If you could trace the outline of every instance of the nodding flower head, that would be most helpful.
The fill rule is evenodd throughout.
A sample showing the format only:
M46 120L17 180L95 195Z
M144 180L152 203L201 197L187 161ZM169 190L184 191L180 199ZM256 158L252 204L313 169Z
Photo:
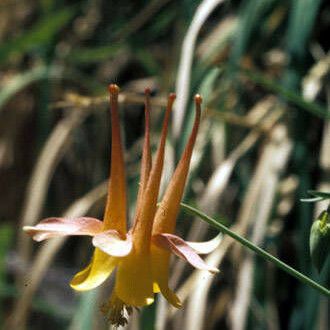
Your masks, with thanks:
M151 304L154 300L154 293L161 292L168 301L177 308L181 307L181 302L174 292L168 287L170 254L174 254L185 260L198 269L204 269L214 273L218 271L215 267L208 266L198 254L210 252L219 245L219 237L207 242L197 243L187 242L174 234L176 221L189 169L190 162L200 122L202 99L200 95L195 95L195 119L191 134L184 151L159 205L157 206L160 184L164 161L165 144L172 107L175 99L175 94L169 94L160 139L154 161L152 161L150 146L150 89L145 89L145 135L142 156L140 182L137 198L135 215L132 228L127 231L127 198L123 149L121 141L118 108L118 101L119 89L117 85L109 85L111 117L111 153L110 176L107 199L103 221L91 217L65 218L56 217L44 219L35 226L27 226L22 228L37 241L59 236L87 235L92 237L92 243L95 248L91 261L86 268L76 274L70 284L72 288L78 291L84 291L93 289L102 284L116 268L116 275L114 289L108 302L103 309L112 324L122 325L127 322L127 315L132 311L132 307L139 307Z

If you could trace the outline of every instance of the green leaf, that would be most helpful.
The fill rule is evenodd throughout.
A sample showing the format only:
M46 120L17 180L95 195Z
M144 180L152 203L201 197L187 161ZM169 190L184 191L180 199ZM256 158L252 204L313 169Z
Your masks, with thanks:
M321 198L323 197L315 197L311 198L303 198L299 200L302 202L316 202L324 200Z
M3 279L2 275L4 274L5 270L5 257L9 248L9 247L13 233L12 227L8 225L4 224L0 226L0 280Z
M118 54L119 51L127 51L125 44L113 44L111 45L102 46L96 47L76 48L71 51L68 57L68 61L78 64L87 64L96 63L108 60Z
M260 1L258 0L242 1L237 26L237 31L236 31L230 58L230 62L234 64L233 69L239 62L240 58L245 54L247 49L252 44L251 39L255 38L256 34L260 30L260 26L264 23L268 16L267 12L269 11L275 1L273 0Z
M311 228L310 237L310 255L313 263L319 272L321 271L330 252L330 219L328 211L323 211L318 218L313 224Z
M4 294L5 288L7 284L6 281L6 272L5 261L7 255L8 255L7 251L8 252L13 235L13 228L6 224L4 224L0 226L0 306L2 305L2 301ZM2 311L0 308L0 325L2 322L2 317L3 319Z
M19 54L28 52L35 48L48 42L65 26L75 13L72 7L70 8L66 8L48 16L44 17L34 25L31 29L24 33L16 37L5 43L0 46L0 62L8 60L11 55L15 54Z
M62 75L62 71L60 67L54 66L47 66L41 65L33 68L24 72L22 72L12 77L0 91L0 109L18 92L34 82L49 78L60 78Z
M330 199L330 193L326 192L312 190L308 190L308 193L316 197L318 197L324 199Z
M307 198L299 199L303 202L316 202L325 200L330 199L330 193L318 191L312 190L308 190L308 193L315 197L309 198Z
M273 92L282 97L288 102L293 104L299 108L308 112L322 119L326 120L330 120L330 115L324 107L314 102L313 103L305 100L304 98L293 90L283 87L279 82L271 81L270 79L259 73L248 70L241 69L241 72L255 83L259 84L268 90Z
M97 290L93 290L84 293L80 295L79 303L74 315L73 314L73 319L69 330L87 330L92 329L93 323L93 315L97 308L97 299L99 292L98 288Z

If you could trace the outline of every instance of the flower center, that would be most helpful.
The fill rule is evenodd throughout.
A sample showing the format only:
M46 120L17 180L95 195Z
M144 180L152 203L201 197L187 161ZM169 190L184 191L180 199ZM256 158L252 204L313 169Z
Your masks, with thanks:
M127 305L121 300L117 297L117 295L113 292L109 301L109 302L104 304L101 308L102 313L107 317L109 322L113 325L117 327L120 326L125 326L128 322L128 318L130 314L131 314L133 310L131 306Z

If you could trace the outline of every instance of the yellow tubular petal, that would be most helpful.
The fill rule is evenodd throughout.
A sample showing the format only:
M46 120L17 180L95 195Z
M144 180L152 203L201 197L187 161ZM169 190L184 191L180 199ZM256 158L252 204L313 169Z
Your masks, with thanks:
M140 212L139 212L134 224L133 235L133 239L135 247L140 250L149 250L153 220L155 215L160 183L164 160L165 145L170 115L175 98L175 94L170 94L163 124L160 142L157 152L155 162L151 170L146 188L142 199Z
M155 293L159 293L160 291L160 290L159 286L157 282L154 282L153 285L153 292Z
M168 187L167 188L162 201L156 213L153 228L153 234L164 233L173 233L174 231L176 219L179 209L189 168L193 148L196 140L200 119L202 98L198 95L195 96L196 113L194 125L192 131L185 149Z
M119 89L117 85L111 84L109 86L111 110L112 141L111 152L111 169L107 201L104 218L104 223L105 229L113 229L118 230L121 234L126 234L126 216L127 212L125 172L122 146L121 142L118 109L118 99Z
M81 291L85 291L93 289L100 285L110 276L118 261L114 258L104 253L96 248L91 262L87 267L75 275L71 281L70 285L74 290Z
M161 292L163 296L167 299L170 304L177 308L182 307L181 301L173 291L168 287L169 273L169 269L170 253L157 247L152 244L151 252L152 250L152 269L154 282L153 287L155 293Z
M133 253L122 259L118 267L115 284L115 294L127 305L139 307L151 304L154 300L153 295L153 283L152 278L150 254L148 253L145 255L139 254Z
M145 191L150 172L151 168L151 162L152 162L150 146L150 90L146 88L145 93L146 98L145 101L145 131L144 144L143 148L141 166L140 183L137 200L136 207L136 217L140 209L144 191Z

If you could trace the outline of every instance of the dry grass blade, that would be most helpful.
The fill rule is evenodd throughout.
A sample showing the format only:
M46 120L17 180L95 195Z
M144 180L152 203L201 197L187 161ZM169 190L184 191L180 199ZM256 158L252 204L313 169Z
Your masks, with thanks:
M290 146L287 142L283 137L283 141L280 145L278 139L273 137L279 134L280 127L277 127L272 135L273 136L265 150L259 164L262 164L262 168L259 167L259 174L261 170L263 184L260 188L259 192L269 196L268 201L272 201L273 196L275 192L276 184L272 185L274 189L267 190L267 186L271 184L269 175L271 171L274 171L274 175L278 175L279 169L282 169L282 164L277 164L278 166L274 169L274 158L281 154L277 152L282 148L283 157L278 158L286 162L288 153ZM206 308L200 310L201 306L207 306L206 302L209 289L212 282L212 277L204 274L201 274L195 283L188 301L188 308L186 318L186 325L189 329L193 324L195 329L202 329L205 319ZM260 218L263 222L259 221L255 231L258 235L262 235L262 229L266 226L262 226L268 218L269 213L271 209L271 203L266 204L262 203L266 207L258 209ZM216 262L222 261L223 255L221 255L221 258L217 258L217 254L215 253ZM248 263L246 270L252 270L252 263ZM199 313L196 312L196 306L199 306ZM222 245L217 249L223 251ZM250 279L251 277L244 276L244 278Z
M197 330L205 328L205 317L207 310L208 303L207 303L209 291L213 280L215 276L207 272L199 271L195 279L193 286L189 295L185 316L185 329L195 329ZM217 267L225 255L227 248L221 244L207 259L207 263L212 266Z
M168 313L169 305L165 298L161 297L160 297L157 304L156 314L155 329L156 330L165 330L167 327L166 323L168 318Z
M196 50L197 57L206 64L211 64L220 58L225 57L226 55L226 47L234 33L237 26L238 21L237 17L233 16L229 16L220 21L200 43Z
M226 145L226 126L224 123L218 122L220 123L216 122L213 124L215 127L215 129L211 130L211 138L212 158L212 162L213 168L215 168L225 159Z
M278 202L275 209L275 214L267 231L268 236L274 237L278 237L281 235L284 225L285 218L293 208L295 201L295 195L298 185L297 177L293 176L289 176L281 181L278 186L277 193L278 191ZM279 312L276 306L276 299L277 287L273 284L276 280L275 266L269 262L266 266L265 283L265 289L268 303L265 310L265 314L261 315L264 324L267 324L267 329L272 330L280 330ZM277 249L275 245L271 244L269 248L271 254L276 255ZM214 319L217 319L216 314Z
M322 88L323 82L322 84L322 79L329 73L330 67L330 55L328 54L315 64L313 66L309 71L305 78L304 78L302 83L303 93L304 98L310 101L314 100Z
M21 74L18 74L14 76L1 87L0 96L0 113L3 111L4 107L3 107L8 101L11 98L21 90L25 88L29 85L37 81L47 78L60 78L63 72L62 68L57 66L49 67L41 66L37 66Z
M224 238L218 248L213 252L205 259L207 264L212 265L216 267L220 264L226 254L227 254L228 250L234 242L230 237L224 237ZM196 283L199 279L205 275L205 272L200 271L196 270L190 276L178 289L178 295L183 302L187 300L193 289L196 288ZM232 230L241 235L244 234L244 228L239 224L232 227L231 230ZM169 312L169 317L174 317L178 311L177 309L171 308ZM209 285L207 280L203 287Z
M204 155L204 151L209 140L209 134L211 129L212 132L216 130L213 126L212 128L212 123L208 120L203 120L200 125L199 132L194 149L194 152L192 156L190 167L190 172L194 172L200 165L203 157Z
M58 239L53 239L46 242L39 250L24 280L26 284L22 290L20 297L15 306L7 324L7 329L26 330L26 322L34 293L35 293L44 275L55 255L65 242L66 238L60 238ZM63 215L67 217L77 217L85 214L99 201L105 197L107 190L107 182L104 182L92 190L84 196L73 203Z
M71 111L68 116L61 120L54 129L45 144L35 166L27 189L20 223L19 227L34 225L40 216L47 193L49 185L55 169L57 165L67 149L69 145L68 141L75 128L80 124L87 114L87 111ZM31 240L23 231L19 231L18 241L19 247L19 254L23 263L27 264L29 258L31 247Z
M204 0L198 7L184 39L181 52L181 56L178 71L176 82L176 88L177 98L173 115L173 134L174 138L178 138L184 118L188 98L190 90L190 79L196 41L201 28L209 16L217 6L221 4L224 0Z
M267 222L270 216L273 205L274 198L277 190L280 177L287 164L292 145L288 139L286 128L279 124L272 132L269 142L265 147L263 153L260 158L257 170L257 174L260 178L258 187L254 187L254 199L251 204L249 215L244 222L253 223L252 240L254 244L259 245L262 241L266 232L267 226ZM238 279L238 283L236 291L236 297L232 307L230 316L231 326L232 330L241 330L245 329L247 314L251 299L253 281L254 263L254 256L250 254L245 257L241 267Z
M264 129L256 129L250 132L246 137L215 170L208 182L200 198L199 203L201 209L206 210L209 215L215 213L220 197L228 183L232 172L239 159L253 147L262 134L262 133L270 130L283 114L282 109L277 108L273 109L275 100L272 98L267 101L260 102L271 112L270 115L266 116L260 125ZM204 297L206 300L207 289L211 284L211 278L207 279L202 273L200 276L192 277L178 292L182 291L180 298L187 299L186 294L193 293L193 287L204 286ZM202 239L207 229L207 225L196 218L188 235L188 240L192 241ZM215 251L215 256L210 255L210 261L220 264L225 253L233 242L231 239L225 238L218 248L224 252L218 255ZM171 285L175 287L182 275L185 264L177 262L175 266L171 280ZM204 281L205 277L205 282L202 286L200 283L196 284L199 278ZM246 227L243 222L241 231L244 232ZM240 224L237 229L241 227L241 222L237 222ZM255 107L251 112L255 112ZM190 309L193 313L194 308Z
M262 129L257 128L251 131L245 138L228 156L225 161L220 164L214 171L207 183L203 193L198 202L200 209L209 213L207 214L212 214L216 211L220 197L227 185L232 172L239 159L249 151L255 144L262 134L261 132L267 132L279 119L284 112L278 108L273 111L266 117L258 127L262 127ZM197 240L207 227L199 220L195 222L189 235L189 240ZM269 112L274 108L274 98L265 102L260 102L266 107Z
M253 146L264 131L270 130L283 114L282 110L278 108L274 109L274 99L270 102L265 102L264 105L267 105L268 111L273 110L270 115L266 116L262 122L261 126L264 129L251 131L238 147L232 151L226 160L220 164L211 177L204 191L200 200L200 204L206 208L208 213L212 210L211 213L215 212L218 201L228 182L233 169L238 160ZM184 283L178 291L181 299L186 300L190 293L195 292L194 288L203 288L202 290L196 289L195 301L189 304L188 310L190 314L186 319L187 324L191 324L190 319L194 318L194 324L198 324L202 325L202 321L203 317L197 320L193 315L196 307L196 300L201 301L200 299L206 299L208 291L211 285L212 277L208 277L205 273L195 271L191 277ZM229 238L225 237L219 248L210 255L206 260L214 265L218 266L234 241ZM199 238L199 233L206 228L201 221L196 219L189 236L190 241ZM236 232L243 234L247 227L242 218L233 228ZM184 268L179 263L174 272L174 278L178 280ZM174 316L175 311L173 309L170 315ZM199 309L204 304L198 303ZM202 315L204 313L197 313Z
M83 109L89 109L97 107L101 107L103 108L108 105L109 102L108 95L93 97L84 96L79 94L71 93L67 93L64 100L54 103L53 106L55 108L75 108L80 110ZM121 104L140 105L144 105L145 97L142 95L137 95L136 93L126 92L121 92L118 98L118 102ZM166 106L167 102L166 97L152 97L151 102L151 106L162 107Z

